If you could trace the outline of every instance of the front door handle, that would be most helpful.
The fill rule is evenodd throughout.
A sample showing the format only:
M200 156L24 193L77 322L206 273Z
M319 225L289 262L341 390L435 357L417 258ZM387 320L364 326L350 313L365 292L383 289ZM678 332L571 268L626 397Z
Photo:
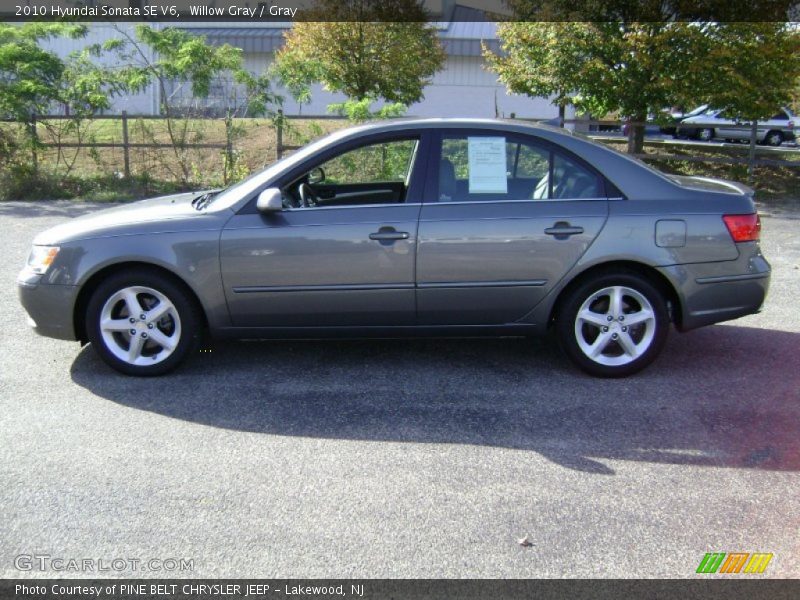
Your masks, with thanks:
M551 227L545 229L544 233L548 235L553 235L558 240L568 239L569 236L583 234L584 232L584 228L579 226L572 226L567 222L561 221L556 223Z
M391 227L381 227L378 232L369 233L369 239L377 241L391 241L407 239L410 237L408 232L397 231Z

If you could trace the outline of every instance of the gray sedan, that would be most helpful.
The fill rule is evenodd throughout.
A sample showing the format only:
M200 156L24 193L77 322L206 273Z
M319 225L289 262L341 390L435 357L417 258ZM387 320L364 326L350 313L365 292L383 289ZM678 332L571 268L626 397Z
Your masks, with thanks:
M667 176L623 154L562 130L514 122L438 119L378 123L342 130L316 142L226 190L152 199L80 217L38 235L18 282L21 301L35 330L43 335L91 344L107 364L129 375L158 375L170 371L196 349L204 334L214 338L312 338L353 336L530 336L554 330L566 355L581 369L598 376L627 376L650 364L661 350L671 323L682 331L758 312L765 298L771 271L759 248L760 223L749 188L725 181Z

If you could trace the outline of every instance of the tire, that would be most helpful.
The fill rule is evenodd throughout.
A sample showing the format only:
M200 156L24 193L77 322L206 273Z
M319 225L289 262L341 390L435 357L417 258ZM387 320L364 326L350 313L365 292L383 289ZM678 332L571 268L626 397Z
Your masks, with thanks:
M87 337L103 361L121 373L137 376L157 376L173 371L194 350L201 336L203 323L201 311L195 300L182 284L161 273L146 269L138 268L114 274L102 281L93 293L87 305L86 318ZM138 343L132 347L132 340Z
M697 130L697 138L701 141L708 142L713 140L714 136L714 130L710 128L705 128Z
M764 143L770 146L781 146L784 140L782 132L775 130L770 130L766 135L764 139Z
M645 278L633 272L621 271L600 274L580 284L568 293L556 319L556 331L562 349L574 364L591 375L602 377L624 377L638 372L653 362L662 349L666 339L670 321L666 301L661 292Z

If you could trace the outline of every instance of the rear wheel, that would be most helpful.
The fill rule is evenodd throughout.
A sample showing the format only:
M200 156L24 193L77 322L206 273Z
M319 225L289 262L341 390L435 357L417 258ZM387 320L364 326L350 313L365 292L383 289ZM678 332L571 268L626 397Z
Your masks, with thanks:
M774 146L780 146L784 141L782 132L774 130L767 132L764 140L767 145Z
M87 336L102 359L113 368L128 375L149 376L164 374L178 366L191 352L200 336L202 321L199 309L188 292L171 278L160 273L143 269L137 269L113 275L101 283L90 298L86 313Z
M579 367L592 375L604 377L621 377L636 373L651 363L660 352L666 340L669 318L666 303L660 291L643 277L633 273L608 273L594 278L580 285L569 293L557 319L556 326L560 343L567 356Z

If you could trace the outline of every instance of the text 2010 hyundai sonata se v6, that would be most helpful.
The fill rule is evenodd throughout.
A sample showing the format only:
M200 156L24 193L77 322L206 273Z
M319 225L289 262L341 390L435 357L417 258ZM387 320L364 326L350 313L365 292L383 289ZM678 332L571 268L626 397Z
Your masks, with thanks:
M178 195L139 202L77 218L37 235L28 263L18 278L21 300L36 331L48 336L91 343L106 363L128 375L158 375L173 369L191 352L203 331L215 338L286 338L343 336L464 335L532 335L554 328L568 357L588 373L603 376L628 376L652 362L663 346L671 322L683 331L759 311L765 297L771 269L759 249L760 224L750 189L737 184L701 178L670 177L603 146L559 130L513 122L444 119L387 122L346 129L311 144L233 187L214 193Z

